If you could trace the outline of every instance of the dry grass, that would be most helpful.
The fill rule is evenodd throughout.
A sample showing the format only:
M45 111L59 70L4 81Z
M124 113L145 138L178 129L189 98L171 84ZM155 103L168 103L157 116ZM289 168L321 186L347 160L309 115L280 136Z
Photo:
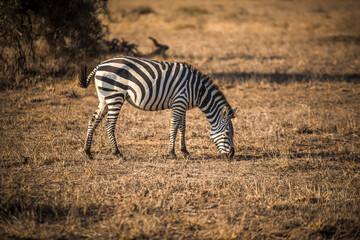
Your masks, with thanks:
M110 154L109 144L103 124L97 129L93 144L94 160L88 160L81 150L89 118L97 106L97 99L93 84L86 90L78 88L75 81L66 79L63 83L40 82L26 89L0 91L1 107L0 130L0 233L3 238L50 239L77 239L82 238L113 239L253 239L269 238L316 239L360 239L360 142L359 27L359 1L249 1L208 1L196 2L184 0L171 4L167 1L136 1L111 3L112 20L109 24L111 37L134 39L146 52L151 50L151 42L141 40L152 36L169 45L170 60L186 61L213 75L231 104L240 108L234 121L236 152L234 161L230 162L218 158L216 149L209 138L209 125L200 110L191 110L187 116L187 145L194 159L173 161L165 156L169 137L170 111L146 112L135 109L128 104L124 105L118 121L116 134L121 149L129 161L121 162ZM147 9L144 15L140 9Z

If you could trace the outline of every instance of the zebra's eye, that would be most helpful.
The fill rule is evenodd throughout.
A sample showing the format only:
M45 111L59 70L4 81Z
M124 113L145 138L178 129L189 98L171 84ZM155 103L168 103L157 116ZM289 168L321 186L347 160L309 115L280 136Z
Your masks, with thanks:
M230 132L231 131L227 130L225 132L224 130L224 134L226 137L230 137Z

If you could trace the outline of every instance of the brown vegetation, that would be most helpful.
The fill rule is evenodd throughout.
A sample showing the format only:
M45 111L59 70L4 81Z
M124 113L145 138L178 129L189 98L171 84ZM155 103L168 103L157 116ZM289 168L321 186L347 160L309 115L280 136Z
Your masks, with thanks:
M166 54L171 60L188 62L213 76L233 107L239 107L234 123L236 151L234 160L230 162L219 158L215 147L209 138L209 125L199 109L192 110L187 113L187 145L193 159L172 160L166 157L170 124L170 111L145 112L125 104L118 119L116 134L120 148L128 160L123 163L111 155L106 132L102 123L96 131L93 144L94 160L88 160L82 150L87 124L98 102L93 84L86 90L79 88L73 78L55 82L45 81L20 89L0 91L0 234L2 238L75 239L81 238L170 239L247 239L258 238L328 239L360 239L360 139L359 14L359 1L243 1L158 1L148 1L114 2L110 5L109 38L129 39L138 44L141 52L151 52L153 45L146 37L151 36L170 47ZM145 15L138 9L147 9Z

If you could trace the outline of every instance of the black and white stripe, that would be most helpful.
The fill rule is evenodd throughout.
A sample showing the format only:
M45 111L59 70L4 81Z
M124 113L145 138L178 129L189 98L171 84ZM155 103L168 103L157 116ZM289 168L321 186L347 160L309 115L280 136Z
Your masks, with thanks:
M117 57L103 62L99 65L86 78L86 68L82 69L80 82L80 86L85 88L88 86L93 75L95 75L95 84L100 102L98 108L93 115L89 122L85 146L85 152L90 155L90 150L93 134L97 125L107 113L106 126L113 153L122 156L117 147L114 131L117 119L122 106L126 100L132 105L140 109L152 111L168 109L172 109L170 133L169 152L174 158L176 157L174 147L177 133L180 129L180 145L182 153L186 156L189 155L185 143L185 127L186 111L195 107L199 107L203 112L211 125L211 131L210 135L220 153L223 153L232 158L234 154L234 149L233 136L234 132L231 120L234 116L236 109L233 110L222 93L214 83L208 77L186 63L173 63L129 57Z

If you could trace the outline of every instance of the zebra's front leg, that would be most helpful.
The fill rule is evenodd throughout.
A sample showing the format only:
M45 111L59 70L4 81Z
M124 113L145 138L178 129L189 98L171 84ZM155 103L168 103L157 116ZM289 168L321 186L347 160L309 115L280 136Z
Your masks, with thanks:
M119 150L116 142L115 131L116 124L119 113L123 103L123 98L120 104L119 100L116 104L117 105L109 103L108 105L109 109L107 117L105 124L110 142L111 146L111 150L113 154L120 158L125 160L123 155Z
M88 124L87 134L85 143L84 148L84 150L87 155L90 159L92 158L90 150L91 148L93 134L96 128L106 114L108 110L108 109L105 103L104 102L100 102L98 108L93 115Z
M185 142L185 132L186 124L185 126L186 118L186 112L184 112L184 113L181 120L179 128L180 128L180 147L181 151L183 154L184 158L190 158L190 155L188 151L187 150Z
M184 114L184 110L182 109L174 108L172 111L171 121L170 132L169 151L168 149L169 154L173 159L177 159L177 157L175 153L175 143L177 132L181 123L182 117Z

